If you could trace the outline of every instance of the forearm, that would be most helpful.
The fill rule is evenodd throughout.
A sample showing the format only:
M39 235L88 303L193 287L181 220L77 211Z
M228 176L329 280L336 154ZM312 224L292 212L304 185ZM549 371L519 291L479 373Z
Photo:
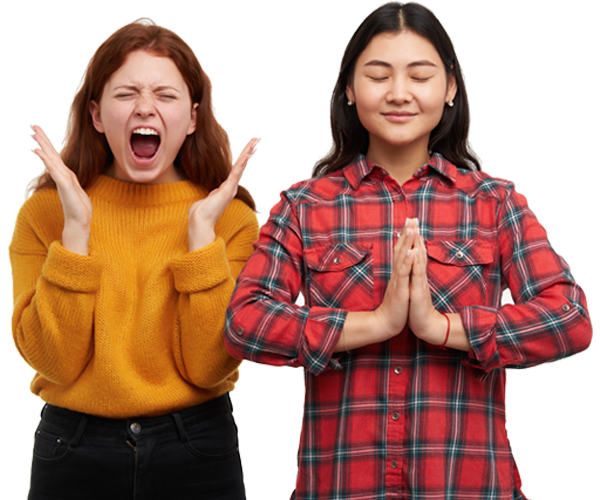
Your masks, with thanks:
M225 317L225 311L235 284L232 278L204 292L189 294L182 294L179 303L179 311L181 326L181 350L185 373L190 382L199 387L206 388L214 387L231 375L239 365L240 361L232 357L225 348L223 336Z
M13 332L16 345L27 362L42 375L57 384L70 384L81 374L93 353L93 324L96 299L96 291L100 284L101 264L93 258L75 255L55 243L51 247L47 258L37 255L11 254L15 292L15 306L13 316Z
M190 382L200 387L210 388L218 384L231 375L240 362L229 355L224 345L223 333L225 318L225 312L235 285L235 280L252 251L252 242L256 239L257 225L254 217L250 216L244 226L230 229L234 232L233 236L229 235L227 242L219 235L214 241L173 261L170 266L174 276L176 290L180 293L178 309L180 327L181 371Z
M489 307L475 306L463 308L461 314L472 348L467 364L486 370L501 367L526 367L560 359L574 354L587 348L591 341L592 329L584 294L576 284L567 285L561 284L546 290L534 299L522 304L506 305L498 309Z
M435 325L432 330L430 339L427 341L433 345L467 352L471 350L471 345L461 317L459 313L451 313L445 314L437 313L436 318Z

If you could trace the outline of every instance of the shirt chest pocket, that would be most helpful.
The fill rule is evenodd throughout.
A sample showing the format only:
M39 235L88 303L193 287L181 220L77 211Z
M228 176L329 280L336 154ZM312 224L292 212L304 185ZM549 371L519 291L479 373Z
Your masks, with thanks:
M352 311L369 310L373 308L374 283L373 274L373 258L370 246L355 244L337 243L310 248L305 251L306 265L306 296L308 306L315 306L347 309Z
M492 244L472 239L466 240L439 240L427 242L428 261L427 272L434 307L443 311L457 311L461 307L469 305L486 305L487 291L487 286L491 278L490 274L494 256Z

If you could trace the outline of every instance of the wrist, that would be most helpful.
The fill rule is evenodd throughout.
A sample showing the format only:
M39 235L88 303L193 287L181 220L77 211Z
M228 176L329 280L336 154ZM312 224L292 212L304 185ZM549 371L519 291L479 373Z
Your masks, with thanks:
M380 306L369 313L370 327L371 325L370 331L377 337L377 341L384 341L393 337L402 331L406 325L406 321L401 325L390 322L385 313Z
M88 255L89 251L90 229L89 227L74 227L71 225L65 225L62 235L62 246L66 249L74 253L77 253L81 255Z
M450 333L451 325L451 321L449 316L445 313L438 311L439 315L443 320L443 339L441 344L435 344L442 349L446 349L446 345L447 345Z
M215 232L213 228L209 230L197 231L189 231L188 236L188 251L192 252L199 249L204 247L214 242L216 238Z

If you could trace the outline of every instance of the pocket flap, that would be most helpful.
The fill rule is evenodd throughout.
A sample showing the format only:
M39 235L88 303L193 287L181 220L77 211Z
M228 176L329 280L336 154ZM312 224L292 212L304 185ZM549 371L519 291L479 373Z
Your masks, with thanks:
M308 267L314 271L321 272L336 271L340 271L356 264L363 260L370 250L371 246L367 246L354 244L335 243L337 244L325 245L313 248L307 249L305 253Z
M444 264L459 266L464 266L490 264L493 260L492 244L480 242L474 239L467 239L465 240L445 240L427 241L426 246L429 257Z

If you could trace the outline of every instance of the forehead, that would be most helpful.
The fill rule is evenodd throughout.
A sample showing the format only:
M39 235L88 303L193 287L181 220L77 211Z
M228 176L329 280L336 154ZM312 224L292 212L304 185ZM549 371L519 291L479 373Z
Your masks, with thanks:
M404 30L400 32L389 32L381 33L373 37L363 52L362 52L357 61L357 67L363 66L374 60L385 62L393 66L407 66L416 61L429 61L440 67L444 66L437 51L431 42L422 36L415 33L409 30Z
M175 64L169 57L157 56L145 51L138 50L130 53L126 58L123 64L111 77L107 83L107 87L113 87L121 85L156 86L162 86L166 85L181 89L185 89L186 85L180 72Z

